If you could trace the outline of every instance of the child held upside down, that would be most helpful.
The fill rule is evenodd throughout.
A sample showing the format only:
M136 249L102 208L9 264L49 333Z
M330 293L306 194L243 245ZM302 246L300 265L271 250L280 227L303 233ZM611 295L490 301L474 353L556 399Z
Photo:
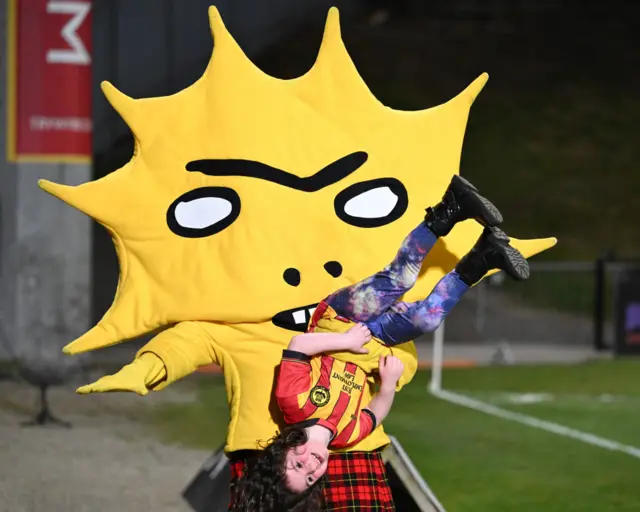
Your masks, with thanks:
M496 227L503 219L495 206L479 194L475 187L459 176L454 176L440 204L427 210L426 219L406 237L395 258L387 267L359 283L336 291L318 305L306 333L294 337L284 352L276 384L275 397L287 424L265 449L247 462L243 475L235 485L233 510L243 511L302 510L309 512L320 510L322 486L318 485L326 471L330 449L343 449L358 443L380 425L390 410L404 365L393 355L379 359L380 390L372 398L367 381L370 376L355 363L345 363L331 357L330 352L350 351L356 354L368 353L364 346L371 339L390 347L413 340L425 333L434 331L470 287L479 281L489 270L500 269L515 280L526 280L529 275L528 263L521 253L510 245L508 236ZM413 303L397 302L416 282L423 261L439 237L447 235L456 223L472 217L486 227L470 252L461 259L454 270L445 275L426 299Z

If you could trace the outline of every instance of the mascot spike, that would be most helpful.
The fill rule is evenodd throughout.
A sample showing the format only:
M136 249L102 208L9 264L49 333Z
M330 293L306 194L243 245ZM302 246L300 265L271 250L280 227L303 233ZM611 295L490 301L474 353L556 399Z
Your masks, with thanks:
M94 194L88 190L94 182L73 186L55 183L47 180L42 179L38 181L39 187L50 194L93 218L100 221L104 220L102 213L108 212L100 212L99 203L94 202Z
M469 106L471 106L488 81L489 76L488 73L483 73L478 77L460 93L455 97L450 100L450 102L458 102L458 101L466 103Z
M123 337L126 333L122 333L117 327L118 324L109 322L102 319L97 325L62 349L65 354L74 355L112 346L123 342L127 339L136 337L144 333L142 332L136 332Z
M208 11L210 27L214 42L214 49L210 65L218 59L222 60L220 66L228 70L230 65L236 72L241 70L251 74L253 79L260 77L266 78L269 76L261 70L249 59L227 28L218 10L215 6L211 6Z
M510 237L510 244L521 252L525 258L529 259L530 257L554 247L557 243L557 238L553 237L541 239L535 239L523 240ZM492 270L486 276L490 276L499 272L499 270Z
M465 89L455 96L442 104L422 110L408 111L400 111L389 108L389 113L393 116L400 114L405 120L417 122L424 126L433 125L437 118L457 118L460 120L464 119L465 125L470 112L471 107L479 93L481 92L488 80L489 74L483 73L470 84Z
M358 108L368 112L381 110L385 108L373 94L360 75L347 50L342 37L339 11L335 6L329 10L326 20L321 44L313 67L304 75L296 79L289 81L302 97L325 97L325 108L333 108L342 109L347 100L350 108ZM335 98L339 98L338 104L334 104Z
M218 10L216 6L210 6L208 11L210 28L216 45L220 44L224 44L224 42L229 40L233 41L233 38L227 29Z
M120 341L114 331L106 326L101 322L77 339L67 345L63 348L63 352L69 355L73 355L113 345L119 343ZM112 331L112 335L108 334Z
M39 187L50 194L91 217L108 228L116 230L126 223L118 213L118 209L131 208L132 204L139 203L139 199L132 188L128 168L123 168L95 181L89 182L74 186L61 184L42 179L38 181Z
M515 247L527 258L528 258L536 254L547 250L553 247L557 244L557 238L553 237L549 237L551 238L520 240L522 239L511 238L511 244Z
M104 81L100 83L102 91L108 101L126 123L134 134L137 139L141 136L140 127L142 123L138 121L139 114L138 113L140 109L137 101L118 90L114 85L107 81Z
M338 8L332 6L328 12L328 13L325 25L323 39L332 40L342 45L342 39L340 23L340 17Z
M131 322L131 311L143 308L139 296L133 269L126 265L122 265L114 302L95 327L64 347L63 352L67 354L78 354L122 343L127 340L139 337L150 330L144 325L142 316ZM123 249L119 248L119 257Z
M335 72L344 73L351 77L357 78L359 83L368 91L368 89L358 72L345 46L342 38L339 12L336 7L332 7L329 11L326 20L321 44L316 61L312 69L332 66ZM360 91L346 91L345 94L356 93Z
M344 44L342 37L339 12L337 8L333 7L329 10L326 20L321 44L314 68L318 65L321 67L330 65L343 72L347 71L352 75L356 75L360 81L364 84L352 61Z

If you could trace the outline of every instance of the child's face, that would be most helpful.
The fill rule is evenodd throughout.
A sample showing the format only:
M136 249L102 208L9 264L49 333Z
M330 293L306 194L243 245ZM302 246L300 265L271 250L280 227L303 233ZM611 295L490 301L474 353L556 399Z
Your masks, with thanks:
M320 479L325 472L327 468L329 453L327 447L321 443L309 441L307 443L290 449L286 456L286 473L287 485L292 492L302 492L311 486Z

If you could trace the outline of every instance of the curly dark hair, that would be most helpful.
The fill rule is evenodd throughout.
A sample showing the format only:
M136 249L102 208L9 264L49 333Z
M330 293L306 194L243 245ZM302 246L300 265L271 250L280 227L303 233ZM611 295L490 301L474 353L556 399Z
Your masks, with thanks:
M283 511L298 512L321 512L324 503L322 493L324 482L324 476L302 493L295 493L288 488L285 481L286 455L289 449L299 446L307 442L307 432L301 425L289 425L284 428L265 445L262 451L247 460L243 475L237 482L233 490L234 497L233 512L279 512Z

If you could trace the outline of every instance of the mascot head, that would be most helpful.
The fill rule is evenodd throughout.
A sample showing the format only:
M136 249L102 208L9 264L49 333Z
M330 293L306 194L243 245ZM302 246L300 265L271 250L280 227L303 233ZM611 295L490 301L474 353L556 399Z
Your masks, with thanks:
M303 329L315 304L330 292L374 272L392 258L405 235L423 218L425 208L439 201L453 174L458 173L464 132L471 104L486 82L487 74L480 76L468 88L443 105L421 111L398 111L382 105L366 87L343 45L337 9L330 9L318 58L307 74L292 80L281 80L264 74L245 55L225 27L216 8L208 11L216 49L202 77L188 88L168 97L132 99L105 82L102 91L133 132L136 150L128 164L101 179L74 187L40 181L41 188L94 218L112 234L120 265L120 279L113 305L96 327L66 348L70 354L103 347L182 320L200 320L231 324L272 322L286 331ZM482 228L472 220L456 227L432 252L417 286L410 293L415 297L424 296L473 244ZM555 239L513 242L527 256L553 246Z

